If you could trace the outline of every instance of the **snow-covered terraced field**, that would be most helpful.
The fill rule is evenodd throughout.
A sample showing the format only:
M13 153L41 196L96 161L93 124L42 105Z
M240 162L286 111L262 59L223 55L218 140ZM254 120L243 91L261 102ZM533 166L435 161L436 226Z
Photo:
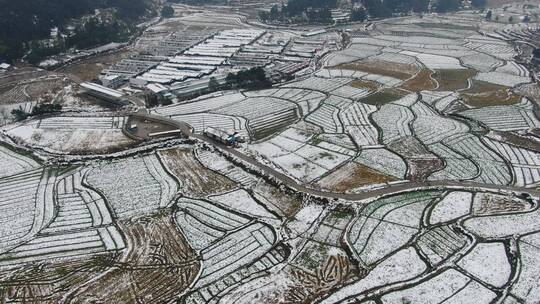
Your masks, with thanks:
M355 252L355 256L359 258L364 265L371 265L377 262L383 257L405 244L412 236L418 232L421 224L422 213L429 203L441 193L436 192L427 193L421 193L395 196L387 199L382 199L363 210L351 226L347 235L348 241Z
M253 222L249 218L203 201L181 199L178 204L179 211L176 215L176 221L193 248L199 251L202 258L202 271L194 287L194 291L188 295L186 301L190 303L207 303L218 294L224 291L228 287L239 283L239 277L248 277L256 272L273 266L283 259L283 255L279 252L271 251L276 239L275 231L268 225L258 222Z
M0 228L0 252L4 253L7 250L35 235L44 224L52 219L53 211L53 186L55 176L48 170L40 168L7 177L0 178L0 216L2 224Z
M203 132L205 128L210 127L233 131L233 130L238 132L242 135L248 136L247 125L247 120L241 117L231 116L219 114L207 113L197 113L195 114L177 115L171 117L172 119L187 123L194 129L194 132Z
M124 159L107 163L102 163L90 169L86 177L87 182L102 193L111 206L116 216L124 218L130 216L138 215L150 212L162 207L166 207L171 201L178 189L177 181L171 176L165 170L156 154L147 155L147 156Z
M528 99L524 98L519 104L507 106L494 106L468 110L461 112L460 114L483 123L489 127L490 129L504 131L512 131L523 130L540 127L540 122L533 112L533 107L531 103Z
M372 149L368 149L362 150L359 157L355 158L355 161L373 169L398 178L404 178L407 170L407 165L401 157L394 153L386 149L382 148L374 148Z
M81 183L86 170L78 170L62 175L55 184L55 216L53 220L40 230L38 234L29 241L12 249L2 257L0 254L1 264L10 265L45 260L53 258L59 258L92 254L123 249L125 245L123 239L118 230L112 223L112 217L102 197L94 191L83 187Z
M465 155L459 153L448 146L441 143L435 143L428 147L431 151L444 161L445 167L441 170L433 173L428 179L431 180L469 180L479 176L479 170L478 166Z
M155 109L154 112L159 115L170 116L205 112L218 109L235 103L246 99L246 96L240 93L234 93L230 94L225 94L221 96L213 97L205 99L192 101L185 103L181 103Z
M503 65L503 61L497 59L492 56L482 53L477 53L465 56L460 58L465 66L475 69L481 72L487 72L491 71L496 68Z
M396 104L385 104L378 111L372 114L372 118L377 125L381 128L382 134L382 140L385 145L399 139L413 134L409 124L414 120L414 114L409 108Z
M429 145L439 142L444 139L456 134L468 133L469 129L466 125L456 120L441 116L422 102L416 102L411 108L416 117L412 125L416 137L424 144Z
M20 154L12 150L0 145L0 178L35 169L39 168L40 166L35 160L29 157Z
M218 172L230 178L234 181L248 188L254 186L257 182L257 177L247 172L236 166L219 154L204 150L197 150L197 158L202 164L210 169Z
M504 86L513 87L519 84L527 83L531 82L530 77L520 76L503 72L499 72L498 70L494 72L485 72L487 73L482 72L475 76L475 79Z
M324 104L306 118L306 121L310 122L323 128L324 132L329 133L343 133L343 127L339 118L339 114L340 110L337 108L327 104Z
M480 172L479 176L473 179L484 183L488 183L506 185L511 182L511 175L508 167L502 158L492 150L483 144L479 138L470 134L461 134L445 139L442 143L450 147L455 151L474 162L478 167Z
M298 88L309 89L315 91L326 92L330 92L339 88L347 84L351 80L346 78L339 78L331 79L316 77L311 77L304 80L287 84L282 87Z
M63 116L61 117L54 117L42 119L37 123L37 128L46 129L60 129L64 130L77 129L121 129L127 121L127 117L123 116L99 117L73 117Z
M540 153L534 151L521 148L494 140L485 138L485 141L489 147L495 151L510 163L513 176L513 184L520 187L536 187L540 182Z

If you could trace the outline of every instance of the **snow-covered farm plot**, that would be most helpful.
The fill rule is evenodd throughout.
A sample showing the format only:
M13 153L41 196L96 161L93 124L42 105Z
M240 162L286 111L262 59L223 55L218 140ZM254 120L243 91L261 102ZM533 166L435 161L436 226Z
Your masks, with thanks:
M503 65L503 61L497 59L492 56L486 54L480 53L476 53L474 54L465 56L460 58L465 66L475 69L481 72L487 72L491 71L496 68Z
M249 97L269 97L278 98L283 100L287 100L295 103L299 105L302 110L302 114L305 116L313 111L318 107L322 100L326 99L326 94L320 92L307 89L282 88L280 89L271 89L258 91L254 91L244 92L245 95Z
M357 126L353 125L345 126L345 133L349 134L353 139L356 144L360 147L367 147L374 146L378 145L378 130L372 125L361 125Z
M453 92L445 91L421 91L421 97L422 101L430 105L436 109L440 113L448 113L452 105L459 99L459 95Z
M466 38L467 43L463 45L472 50L474 50L480 53L485 53L495 57L502 60L513 60L514 56L516 56L516 52L512 46L506 42L498 39L491 38L486 36L474 35Z
M340 112L340 118L343 123L346 133L350 134L358 146L362 147L363 146L378 145L378 132L369 119L370 115L378 109L374 106L358 102L352 104L344 110Z
M161 207L164 207L168 205L178 190L178 185L176 180L166 172L157 156L154 154L139 157L135 157L109 162L102 162L92 168L87 174L86 179L89 184L103 193L111 206L116 216L123 218L130 216L134 216L152 212Z
M295 122L299 117L299 111L297 105L292 102L272 97L251 97L244 100L219 109L213 112L220 114L225 114L240 117L247 119L249 129L254 139L261 139Z
M439 201L431 211L429 219L430 224L434 225L435 224L449 222L468 215L471 211L472 199L473 195L471 192L453 191L445 195L443 199Z
M0 178L28 171L39 168L40 166L35 160L30 157L22 155L4 146L0 145Z
M480 237L487 239L501 239L513 236L523 235L538 231L540 228L540 210L516 213L500 214L476 217L465 220L463 227L468 231ZM512 212L511 210L505 212Z
M200 113L218 109L238 102L247 98L242 93L230 93L218 96L202 99L196 99L193 101L171 105L171 106L162 107L152 110L157 114L165 116L172 116L195 113Z
M519 276L511 288L511 293L521 298L527 303L532 303L540 297L540 263L538 263L538 257L540 253L540 233L536 233L519 238L519 246L521 267Z
M526 78L530 76L530 74L526 67L513 61L507 61L505 65L499 67L494 71L501 73L518 76Z
M540 182L540 154L534 151L521 148L495 140L484 138L487 145L508 161L511 165L511 169L513 174L513 184L520 187L532 187L537 186Z
M369 290L386 286L394 283L406 281L412 279L425 271L427 267L425 263L420 258L415 250L411 246L398 251L379 264L375 266L367 276L360 280L342 287L320 302L322 304L327 304L342 303L346 300L357 302L362 301L365 297L365 293Z
M540 127L540 122L535 116L532 103L524 97L521 102L518 104L506 106L493 106L476 109L472 109L460 112L461 115L478 121L484 124L491 129L501 131L516 131Z
M329 67L337 66L338 65L355 61L363 59L378 54L383 47L364 44L358 43L360 44L353 43L356 42L354 39L352 44L349 48L329 54L325 59L324 66Z
M383 105L377 112L372 114L373 121L381 128L382 134L382 143L387 144L404 137L413 135L410 124L414 119L414 114L408 107L393 103Z
M279 167L286 173L303 182L310 182L333 170L350 159L350 155L343 154L316 146L307 144L302 146L293 152L284 154L278 157L271 158L272 162ZM264 153L261 149L259 153Z
M439 55L427 54L419 53L408 51L404 51L400 53L402 54L411 56L415 56L418 60L420 62L428 68L433 70L438 69L466 69L460 63L458 59L451 57Z
M317 71L315 75L319 77L331 79L338 78L343 78L360 79L368 75L368 73L360 71L351 70L334 67L330 68L324 68Z
M32 120L20 125L15 126L7 130L5 133L18 143L59 153L106 153L110 151L118 150L136 143L124 135L121 129L126 119L123 117L64 117L60 116L38 120Z
M495 153L489 148L485 146L479 138L470 134L461 134L444 139L442 143L449 148L475 163L479 171L479 175L473 180L481 182L505 185L509 184L511 181L511 175L508 167L502 158Z
M468 126L458 121L445 117L441 116L425 104L422 102L416 102L411 108L411 109L416 117L412 125L416 137L423 143L427 145L433 144L451 136L457 134L467 133L469 130Z
M210 127L218 128L224 130L235 131L244 136L249 136L247 128L247 121L244 117L239 117L226 115L209 113L196 113L194 114L176 115L171 117L171 119L187 123L194 129L194 132L203 132L205 128Z
M241 280L257 272L273 266L281 260L284 256L273 255L272 248L276 240L276 235L271 227L259 222L254 222L249 218L202 201L182 199L178 203L179 212L175 215L178 226L190 243L202 256L202 263L201 272L192 292L187 295L186 302L191 303L207 303L218 294L225 291L229 287L236 284Z
M296 88L308 89L321 92L326 93L333 91L349 83L351 79L345 78L340 78L330 79L318 77L311 77L306 79L284 85L283 87Z
M6 255L1 263L7 265L31 262L71 256L88 255L108 251L123 249L125 244L117 228L113 225L111 216L102 197L94 191L83 187L81 181L86 170L74 170L59 177L55 185L55 215L54 220L46 225L34 238L24 244L10 250Z
M128 118L124 116L96 117L78 117L60 116L54 117L46 118L39 120L37 124L37 128L46 129L117 129L121 129L125 124Z
M371 265L377 262L385 256L396 250L408 242L419 230L421 223L423 212L427 205L440 195L440 192L416 192L380 199L363 209L357 219L349 228L347 238L355 254L364 265Z
M478 73L475 77L476 80L478 80L496 84L509 87L513 87L517 85L531 82L530 77L526 76L521 76L503 72L499 72L499 70L492 72L485 72Z
M418 237L416 242L419 249L429 260L430 265L438 265L451 258L468 244L469 239L463 234L458 232L451 226L444 225L433 227Z
M334 169L348 160L355 152L351 150L320 139L318 147L308 143L312 137L295 128L291 128L267 141L248 147L266 158L286 173L301 181L309 182Z
M55 176L53 172L45 169L37 169L6 177L0 178L0 219L2 224L0 227L0 252L4 253L7 250L35 235L53 216L53 188Z
M362 98L370 94L370 91L366 89L362 89L353 87L349 85L345 85L332 91L331 94L339 96L344 98L348 98L353 100L357 100Z
M306 121L310 122L323 128L324 132L329 133L343 133L343 127L339 117L340 109L325 103L323 103L318 109L306 117Z
M305 145L311 140L312 136L310 136L293 127L292 127L275 136L270 139L260 143L254 144L248 147L269 159L285 155L292 153L296 151Z
M413 65L417 64L417 60L416 57L394 52L384 52L384 48L381 54L371 57L371 59L390 62L405 64ZM400 50L395 50L398 51Z
M262 218L274 220L276 219L276 216L272 213L268 211L265 206L256 201L248 192L242 189L241 189L215 196L210 196L209 199L210 200L217 203L225 208L251 216L257 218Z
M424 36L414 35L418 33L406 33L408 34L403 36L395 35L377 35L372 38L383 40L409 44L430 45L439 45L443 46L448 45L456 45L456 41L452 39L441 38L430 36Z
M363 165L388 175L393 176L400 179L404 178L407 171L407 166L405 162L401 157L394 153L384 148L374 148L372 149L365 149L360 152L360 154L354 161L359 163Z
M356 148L350 138L345 134L322 134L318 136L317 140L320 141L317 145L318 147L332 151L341 154L352 156L356 156Z
M203 150L196 150L196 156L199 161L206 167L212 170L216 171L238 183L245 187L250 188L254 186L258 182L258 178L254 175L247 172L240 168L229 161L224 157L214 152Z
M496 242L492 243L479 243L466 255L458 262L458 266L480 281L495 287L502 287L510 280L512 271L509 259L506 253L505 245L501 242Z
M471 303L472 298L467 300L470 291L475 292L474 303L490 303L497 295L486 287L453 269L449 269L435 276L424 282L407 289L392 292L381 297L381 301L385 304L396 303L403 303L403 301L410 301L410 303L442 303L446 301L456 301L453 303Z

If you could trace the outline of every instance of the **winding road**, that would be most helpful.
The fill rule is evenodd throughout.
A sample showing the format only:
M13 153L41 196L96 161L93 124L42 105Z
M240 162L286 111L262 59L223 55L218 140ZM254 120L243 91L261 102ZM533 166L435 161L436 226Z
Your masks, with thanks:
M215 140L200 134L191 134L190 137L195 138L213 146L228 154L233 156L245 163L255 167L266 175L276 179L295 191L305 193L310 195L332 199L341 199L345 200L356 201L403 192L413 191L417 189L451 188L468 189L484 189L492 191L500 191L518 194L525 193L535 197L540 197L540 189L524 188L505 185L499 185L480 183L468 181L437 181L415 182L404 181L403 183L389 184L380 188L368 189L363 190L356 193L346 193L323 191L310 188L303 184L269 166L263 164L252 157L245 154L238 150L229 147Z
M187 137L193 138L208 144L217 148L226 154L233 156L238 160L244 163L254 167L268 177L274 178L293 190L310 195L330 199L340 199L352 201L358 201L403 192L413 191L419 189L453 188L460 189L471 189L469 190L481 189L498 192L502 192L518 194L525 193L535 197L540 197L540 189L481 183L470 181L430 181L418 182L404 181L400 183L389 184L376 188L369 188L353 193L334 192L319 190L308 187L287 175L261 162L250 156L243 153L239 150L230 147L218 141L201 134L193 133L191 127L185 123L170 119L170 118L152 114L145 114L145 116L150 117L155 121L161 121L168 124L174 123Z

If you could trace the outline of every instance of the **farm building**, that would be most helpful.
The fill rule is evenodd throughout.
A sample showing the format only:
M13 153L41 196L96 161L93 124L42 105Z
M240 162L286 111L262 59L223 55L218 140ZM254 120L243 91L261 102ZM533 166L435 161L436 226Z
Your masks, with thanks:
M81 87L81 92L88 95L98 98L102 100L116 104L128 104L128 102L124 99L125 95L123 92L90 82L85 82L80 85Z

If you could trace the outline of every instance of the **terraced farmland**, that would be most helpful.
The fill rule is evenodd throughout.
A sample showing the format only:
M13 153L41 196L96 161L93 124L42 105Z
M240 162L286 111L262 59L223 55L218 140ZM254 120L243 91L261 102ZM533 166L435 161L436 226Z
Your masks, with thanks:
M540 298L540 132L538 70L531 58L538 45L538 9L532 4L509 4L502 8L491 7L492 20L479 10L374 19L369 6L370 21L334 25L279 23L298 20L285 14L271 26L254 17L272 4L251 0L212 5L173 4L174 15L139 24L140 35L115 52L80 58L56 71L42 71L46 78L27 75L20 62L0 73L0 303L239 303L295 303L428 304L466 303L537 304ZM77 85L81 67L90 67L93 73L105 62L99 78L106 87L87 92ZM58 113L31 113L50 104L64 105ZM230 81L256 72L262 83ZM331 9L332 17L347 15L349 9ZM442 1L426 3L435 12ZM518 16L532 18L526 23Z

